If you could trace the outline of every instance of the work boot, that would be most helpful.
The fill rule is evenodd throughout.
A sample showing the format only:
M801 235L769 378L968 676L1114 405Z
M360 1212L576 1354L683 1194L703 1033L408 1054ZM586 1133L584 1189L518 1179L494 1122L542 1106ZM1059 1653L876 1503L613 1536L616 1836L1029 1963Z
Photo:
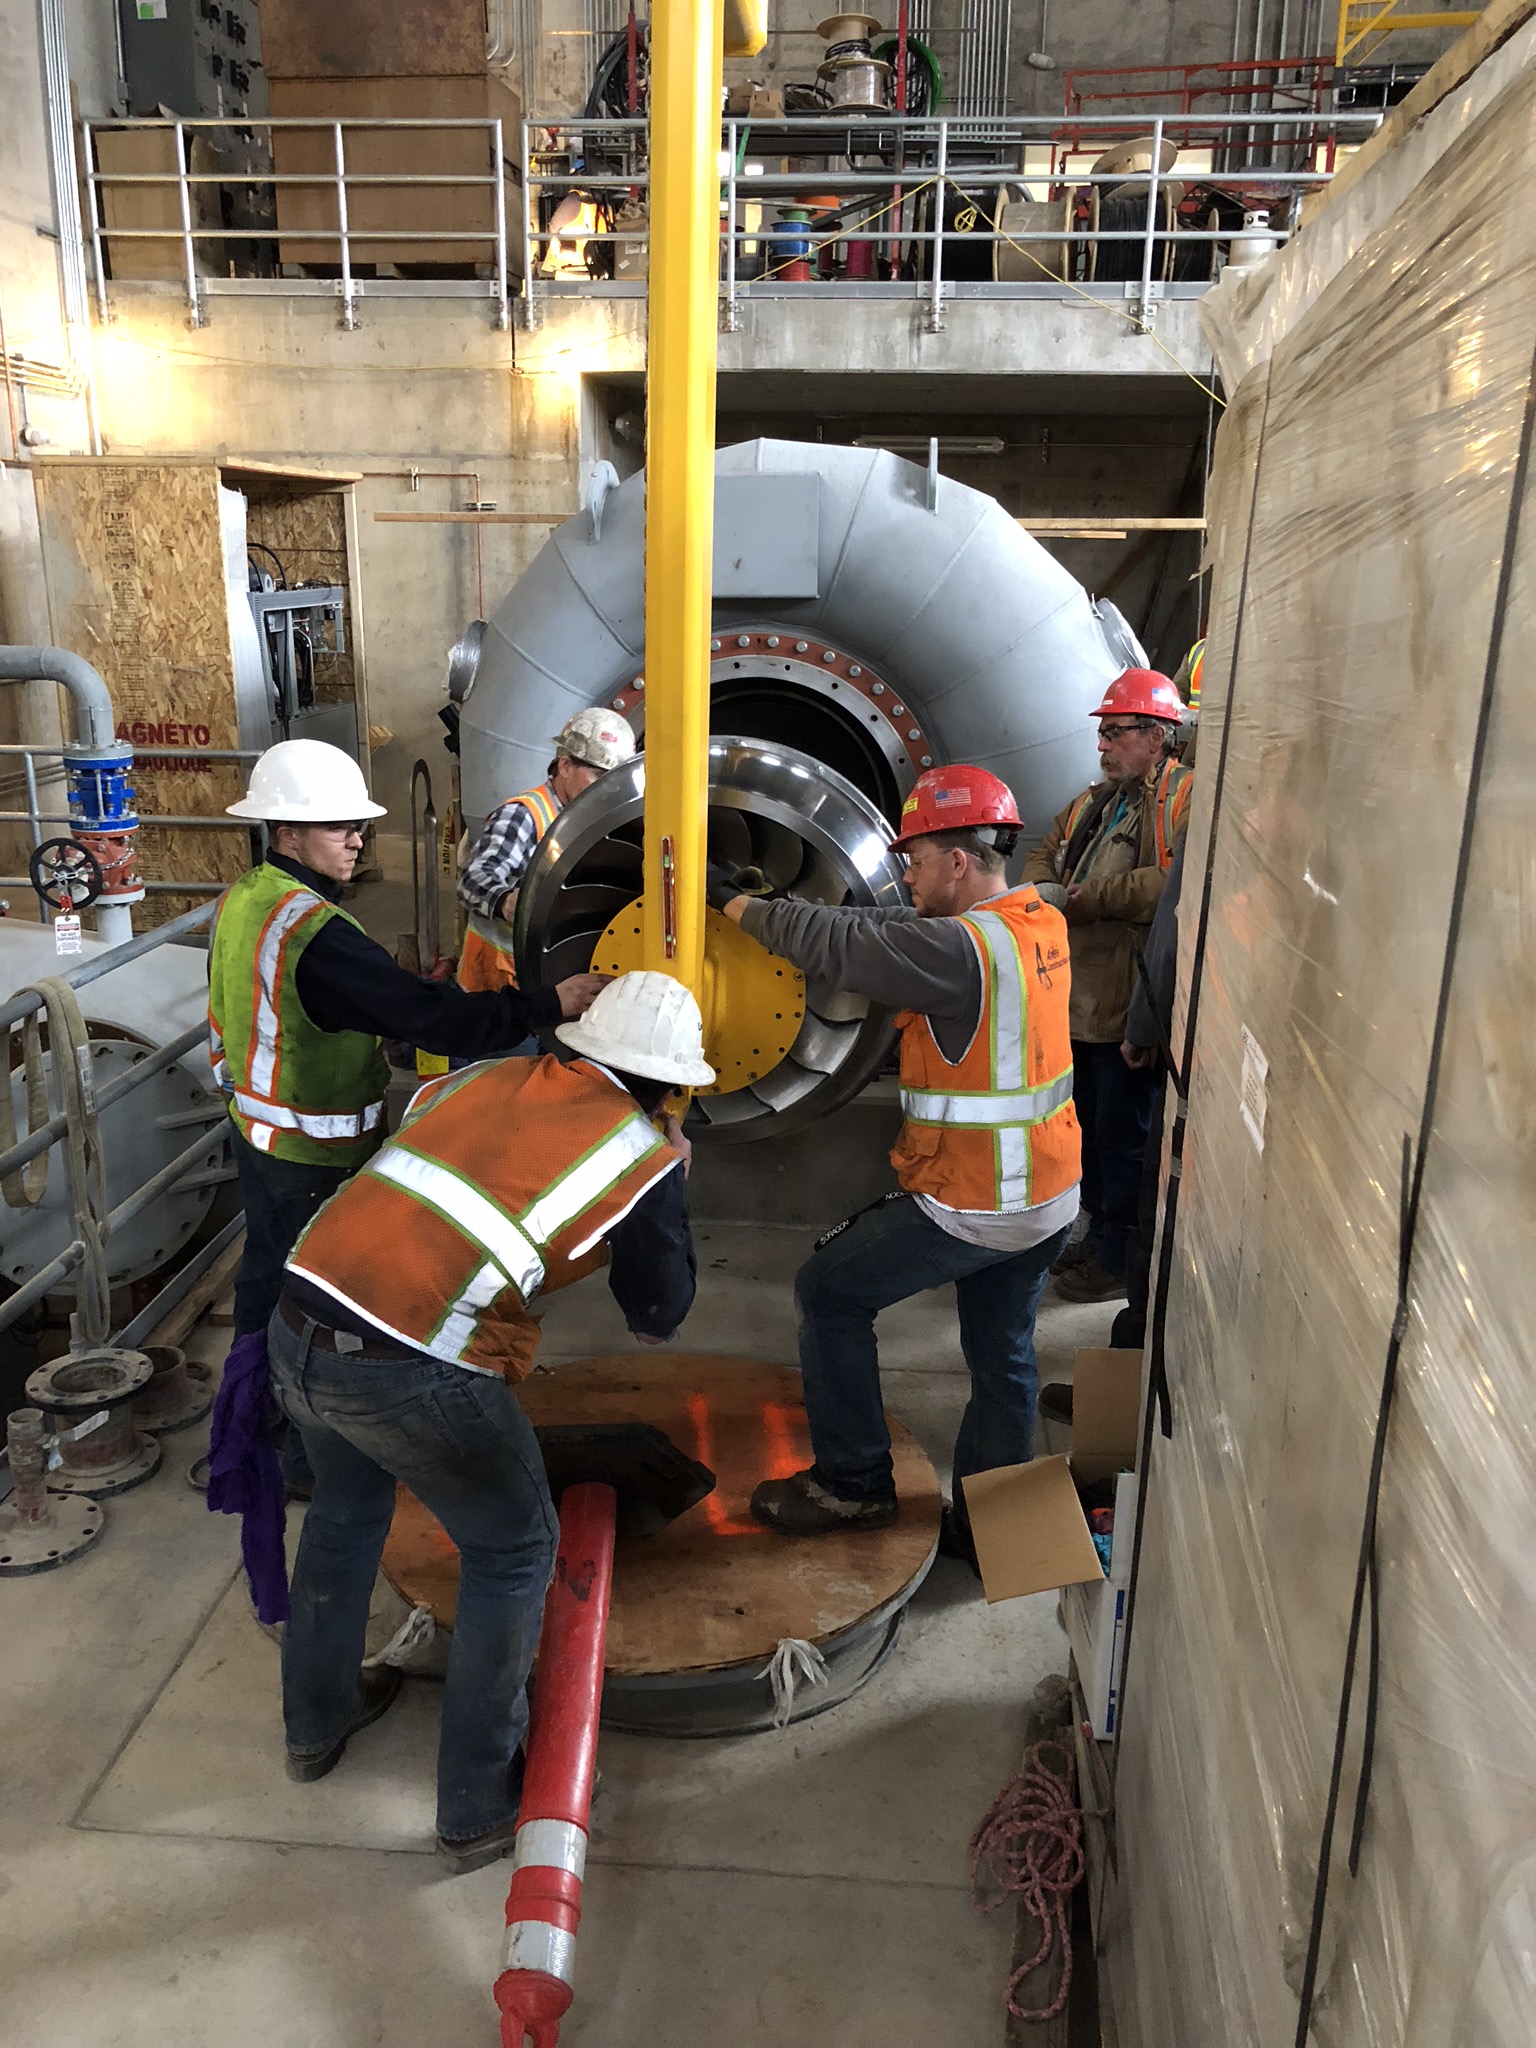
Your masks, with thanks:
M287 1776L296 1783L312 1783L326 1776L341 1759L351 1735L381 1718L398 1695L402 1684L402 1674L396 1667L383 1666L363 1671L361 1700L356 1714L338 1739L320 1751L286 1751Z
M520 1822L520 1802L526 1767L526 1753L520 1746L508 1767L508 1790L513 1803L513 1812L507 1820L480 1834L469 1838L453 1839L437 1835L437 1851L451 1876L466 1875L502 1857L514 1848ZM598 1778L595 1773L593 1796L595 1800Z
M898 1511L896 1499L849 1501L832 1494L817 1481L809 1468L783 1479L761 1482L751 1495L750 1510L755 1520L783 1536L809 1536L841 1531L883 1528L894 1522Z
M1053 1263L1050 1270L1055 1275L1085 1263L1094 1256L1087 1234L1069 1243Z
M1053 1382L1047 1384L1040 1389L1037 1406L1037 1413L1040 1419L1070 1428L1073 1420L1073 1389L1070 1383Z
M1125 1276L1112 1274L1095 1255L1087 1259L1057 1274L1055 1278L1056 1292L1061 1300L1076 1303L1097 1302L1125 1298L1129 1292Z
M943 1506L938 1544L939 1554L956 1560L966 1565L979 1580L981 1574L973 1538L968 1527L961 1524L953 1504L947 1503Z

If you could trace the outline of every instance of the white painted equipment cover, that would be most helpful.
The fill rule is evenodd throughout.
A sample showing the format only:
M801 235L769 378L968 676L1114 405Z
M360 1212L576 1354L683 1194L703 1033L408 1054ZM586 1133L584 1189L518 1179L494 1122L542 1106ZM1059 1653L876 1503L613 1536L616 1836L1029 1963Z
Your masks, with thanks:
M1057 811L1096 778L1097 760L1090 712L1123 662L1111 651L1086 590L989 496L939 476L932 510L928 471L884 451L760 439L718 451L716 476L743 480L731 494L733 531L749 544L754 529L740 502L743 487L760 478L765 501L778 502L785 476L809 477L817 484L817 596L805 598L718 599L716 629L772 625L835 644L873 668L903 697L943 761L976 761L1013 788L1028 835L1041 835ZM596 541L585 511L558 528L492 617L461 717L464 809L472 828L498 803L544 778L551 734L578 708L609 699L644 666L644 476L638 473L607 495ZM746 561L733 564L734 589L782 587L782 579L754 582ZM781 557L784 539L767 517L757 529L764 552Z

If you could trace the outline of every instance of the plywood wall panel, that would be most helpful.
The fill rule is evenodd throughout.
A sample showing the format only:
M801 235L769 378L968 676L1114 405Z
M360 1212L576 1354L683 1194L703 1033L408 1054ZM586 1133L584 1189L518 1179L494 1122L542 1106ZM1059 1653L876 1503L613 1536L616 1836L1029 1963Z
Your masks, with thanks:
M136 747L135 781L142 813L219 816L245 785L239 764L194 764L156 756L154 746L239 747L232 659L218 517L215 464L59 459L34 465L54 642L84 657L101 673L112 695L118 734ZM142 828L140 868L145 879L232 882L249 863L248 838L237 830ZM151 895L135 912L135 923L146 929L208 899L204 893Z

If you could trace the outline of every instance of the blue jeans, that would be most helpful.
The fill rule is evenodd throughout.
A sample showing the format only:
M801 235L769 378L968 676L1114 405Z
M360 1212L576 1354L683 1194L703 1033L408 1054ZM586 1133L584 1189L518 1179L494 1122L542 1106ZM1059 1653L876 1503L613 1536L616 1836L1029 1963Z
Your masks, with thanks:
M352 1176L356 1165L334 1166L294 1161L258 1151L233 1127L231 1145L245 1216L245 1246L234 1284L234 1337L266 1330L282 1288L285 1263L297 1239L314 1215ZM284 1482L305 1491L314 1483L296 1430L285 1431L279 1453Z
M970 1372L971 1392L956 1437L952 1473L954 1507L961 1527L968 1525L961 1480L970 1474L1032 1458L1038 1377L1034 1346L1034 1319L1052 1261L1066 1244L1066 1229L1024 1252L994 1252L964 1243L942 1231L910 1196L903 1196L866 1211L809 1259L796 1276L800 1363L817 1479L831 1493L848 1500L889 1500L895 1492L890 1440L882 1403L874 1320L879 1310L950 1281L956 1288L962 1350Z
M1090 1219L1088 1244L1106 1270L1119 1278L1126 1274L1130 1236L1136 1227L1145 1152L1154 1109L1164 1083L1160 1065L1141 1070L1128 1068L1116 1044L1073 1040L1074 1102L1082 1134L1082 1201Z
M321 1751L340 1736L358 1707L367 1618L399 1480L436 1515L461 1552L460 1591L444 1694L438 1761L437 1826L445 1840L463 1841L507 1822L517 1809L508 1769L527 1728L527 1688L559 1531L533 1429L505 1383L420 1354L338 1353L311 1343L312 1322L296 1334L278 1312L268 1328L272 1378L280 1404L300 1432L316 1479L291 1581L292 1611L283 1644L283 1704L287 1745L294 1751Z

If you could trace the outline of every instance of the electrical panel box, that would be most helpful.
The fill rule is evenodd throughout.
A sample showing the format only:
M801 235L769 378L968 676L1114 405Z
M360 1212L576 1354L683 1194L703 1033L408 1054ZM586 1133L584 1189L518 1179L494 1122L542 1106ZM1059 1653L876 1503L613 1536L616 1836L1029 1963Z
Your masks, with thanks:
M129 111L134 117L153 116L163 110L190 118L223 118L266 113L267 99L255 0L116 0L120 13Z

